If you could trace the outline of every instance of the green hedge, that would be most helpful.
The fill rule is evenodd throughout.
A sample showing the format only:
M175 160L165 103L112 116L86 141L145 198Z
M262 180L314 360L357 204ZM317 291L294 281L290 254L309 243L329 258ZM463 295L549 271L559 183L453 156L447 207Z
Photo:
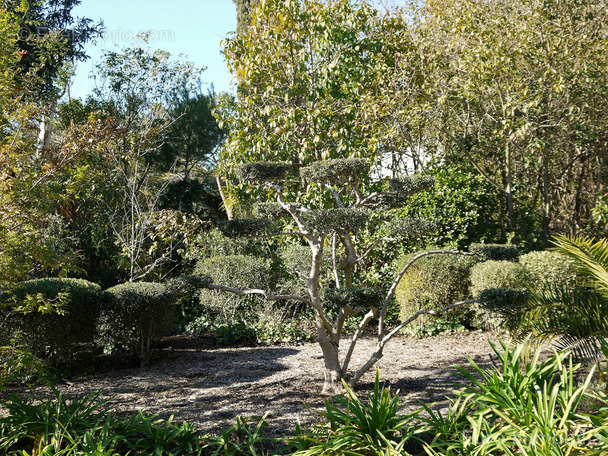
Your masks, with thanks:
M471 294L474 298L478 297L483 290L492 289L508 288L515 289L525 289L529 283L531 283L532 277L528 269L524 265L510 261L504 260L501 261L489 260L485 262L476 264L471 270L470 278L471 282Z
M470 268L474 264L474 260L469 257L461 257L449 255L431 255L417 260L408 270L399 283L395 294L400 310L400 319L406 319L421 309L428 309L437 310L455 302L463 300L467 298L469 283L468 277ZM395 264L396 270L401 270L414 255L410 254L399 258ZM466 309L458 309L457 313L462 313ZM420 318L420 325L424 324L425 320Z
M100 286L82 279L60 278L44 278L19 283L13 291L4 293L0 299L2 303L1 312L3 339L11 339L15 334L20 333L20 340L25 342L34 354L53 363L70 361L81 345L94 341L96 323L102 299L102 291ZM5 345L8 340L0 340Z
M483 305L475 305L471 307L478 317L473 326L485 327L485 329L496 329L501 325L503 320L501 316L508 312L516 312L516 308L504 308L516 305L514 300L505 301L500 313L494 309L500 305L495 301L500 300L501 293L511 294L518 291L523 292L532 279L529 271L523 264L507 260L498 261L494 260L489 260L485 262L476 264L471 270L470 276L471 284L470 293L475 298L483 298L488 296L488 290L496 290L493 295L495 302L489 307L486 298Z
M163 284L146 282L121 284L106 290L104 304L101 311L98 328L99 342L106 351L124 353L137 356L143 365L149 360L155 342L170 331L173 321L176 297L171 288Z
M547 251L532 251L520 257L519 262L528 270L530 277L530 287L543 289L574 285L577 280L577 271L574 262L564 255L557 252Z

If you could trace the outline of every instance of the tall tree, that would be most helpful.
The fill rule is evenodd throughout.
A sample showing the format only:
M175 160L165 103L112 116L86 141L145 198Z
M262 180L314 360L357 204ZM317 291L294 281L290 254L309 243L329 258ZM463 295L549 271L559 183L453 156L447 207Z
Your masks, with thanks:
M61 198L61 193L52 183L53 176L73 162L78 155L71 150L61 154L36 157L36 120L40 112L40 105L35 103L40 87L40 78L35 69L43 66L46 60L38 61L34 67L29 64L22 64L22 59L28 55L21 47L19 31L23 21L21 14L27 14L27 2L21 2L22 8L12 12L7 9L0 9L0 117L0 282L5 283L35 277L41 274L64 274L75 266L76 254L70 249L62 236L63 220L55 210L55 202ZM56 49L61 53L63 42L59 36L51 35L46 38L48 48Z
M166 250L157 250L153 256L154 239L161 225L169 226L176 221L171 219L174 215L160 212L160 199L166 188L167 182L159 182L153 172L153 164L163 146L173 119L170 114L170 108L180 94L196 91L200 70L187 61L173 60L168 52L158 50L153 52L141 47L132 47L119 52L107 52L97 68L96 80L98 84L95 93L99 100L110 108L120 134L113 145L110 160L114 161L115 177L121 193L119 204L108 207L108 216L125 258L128 280L137 280L158 273L159 269L172 261L172 255L179 246L179 242L168 242Z
M20 75L35 75L37 81L35 95L39 98L44 97L56 98L58 90L62 90L57 84L61 77L66 65L85 60L87 56L84 49L87 42L99 36L103 26L101 22L96 24L90 19L82 17L75 18L72 14L73 8L81 3L81 0L44 0L40 1L26 0L3 0L3 7L7 12L12 13L19 28L18 34L17 45L22 55L18 65L21 70Z
M237 14L237 33L239 34L243 33L248 25L251 18L251 13L253 6L258 3L258 0L233 0L236 6Z
M216 103L216 95L212 90L205 94L186 91L175 100L170 108L169 115L174 119L166 132L165 140L159 151L158 156L155 160L162 164L166 169L175 165L175 172L179 174L182 180L188 180L194 167L198 165L205 165L213 167L217 159L220 145L225 134L220 128L213 114Z
M435 61L436 81L435 100L443 118L442 139L444 156L457 160L464 156L505 198L507 220L511 229L515 230L518 215L538 209L538 217L546 243L552 229L564 230L564 218L575 212L575 219L569 220L572 229L585 220L581 206L590 206L594 178L597 174L598 157L604 154L606 140L605 125L606 93L601 88L608 82L605 62L608 56L604 38L608 17L604 0L542 2L535 0L524 0L516 2L499 1L488 4L474 0L462 2L457 6L441 0L432 0L425 3L420 12L416 36L428 43L426 57Z
M254 10L251 24L243 34L226 40L224 50L230 69L239 79L236 115L222 118L230 131L223 157L228 160L248 161L266 159L306 162L329 158L367 156L372 160L378 153L378 131L381 125L384 90L384 71L390 67L394 47L389 40L394 18L382 17L379 12L365 3L354 5L346 0L339 0L326 3L316 0L292 1L271 0L260 3Z

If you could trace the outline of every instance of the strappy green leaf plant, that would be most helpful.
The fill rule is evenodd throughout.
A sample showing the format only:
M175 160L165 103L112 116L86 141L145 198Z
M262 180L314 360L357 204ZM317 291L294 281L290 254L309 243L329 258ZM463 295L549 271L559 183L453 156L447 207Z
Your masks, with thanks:
M458 374L468 383L459 392L444 415L429 410L429 417L423 419L429 427L429 433L435 437L425 448L428 455L531 455L548 456L585 454L601 455L608 451L608 410L604 396L601 402L604 406L594 415L587 415L578 410L579 404L588 391L593 372L589 373L581 384L575 377L578 366L574 365L569 351L560 351L544 361L540 361L540 351L536 352L530 361L525 362L526 349L524 344L511 347L501 342L501 347L491 344L498 359L495 367L484 369L469 358L471 371L460 366L456 367Z
M377 369L373 391L367 395L367 401L361 401L352 389L344 382L345 396L333 398L335 405L327 399L325 403L326 410L319 413L326 419L326 423L316 427L304 438L309 440L311 446L293 454L299 456L330 455L370 456L407 455L405 446L421 432L422 428L414 423L419 411L404 415L398 413L400 407L398 391L392 396L389 387L381 386ZM298 436L298 441L302 442L303 436Z

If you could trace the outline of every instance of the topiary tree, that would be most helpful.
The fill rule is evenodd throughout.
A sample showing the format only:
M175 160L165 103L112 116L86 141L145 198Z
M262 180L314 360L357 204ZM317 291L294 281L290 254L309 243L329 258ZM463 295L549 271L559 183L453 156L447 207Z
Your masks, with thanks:
M207 286L207 281L203 278L194 284L185 279L181 280L175 279L167 284L147 282L129 282L118 285L105 291L106 298L101 310L98 322L98 342L108 351L123 351L137 356L143 366L150 358L154 345L158 338L167 334L171 328L177 296L184 290Z
M433 227L428 220L410 219L389 220L381 230L387 236L373 240L369 236L371 211L386 211L401 204L414 193L434 186L433 178L415 175L375 182L369 180L369 161L365 159L349 158L318 161L300 168L282 163L250 163L235 167L235 174L243 181L254 183L279 204L271 210L268 204L257 213L279 217L284 213L289 215L281 221L261 220L231 220L224 223L222 229L225 234L235 236L296 236L305 241L310 251L310 266L306 281L307 296L284 294L272 294L265 290L256 288L240 289L216 283L208 284L207 288L241 295L258 295L268 300L291 300L304 303L314 310L318 342L323 353L325 376L323 392L337 393L341 379L349 379L350 385L355 385L360 378L381 359L385 345L406 326L423 314L435 315L472 300L451 304L439 309L421 309L393 328L388 328L386 324L387 311L400 279L417 260L432 255L444 254L473 256L475 254L446 250L435 250L418 254L403 266L391 284L384 289L366 289L355 286L356 267L376 248L386 241L408 242L425 234ZM358 340L374 317L377 321L377 342L375 350L364 364L349 372L350 362ZM361 314L362 319L354 333L341 360L339 348L346 319ZM331 256L333 280L327 290L323 289L320 273L322 264L327 256ZM337 315L333 320L330 315Z

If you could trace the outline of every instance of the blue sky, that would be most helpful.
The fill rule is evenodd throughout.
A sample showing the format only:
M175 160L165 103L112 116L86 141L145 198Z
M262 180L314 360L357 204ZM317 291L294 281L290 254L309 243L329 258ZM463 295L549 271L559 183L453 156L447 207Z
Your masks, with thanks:
M94 65L99 59L103 50L119 50L132 44L137 34L143 31L150 31L150 48L168 50L176 56L181 53L198 66L206 66L207 70L203 74L202 79L205 84L213 83L216 91L231 90L231 76L220 53L220 41L236 29L236 10L232 0L82 0L81 4L74 9L74 15L87 17L96 21L103 19L106 30L103 39L99 40L96 45L89 44L86 49L90 59L79 64L70 91L72 97L84 97L92 90L93 84L89 77Z

